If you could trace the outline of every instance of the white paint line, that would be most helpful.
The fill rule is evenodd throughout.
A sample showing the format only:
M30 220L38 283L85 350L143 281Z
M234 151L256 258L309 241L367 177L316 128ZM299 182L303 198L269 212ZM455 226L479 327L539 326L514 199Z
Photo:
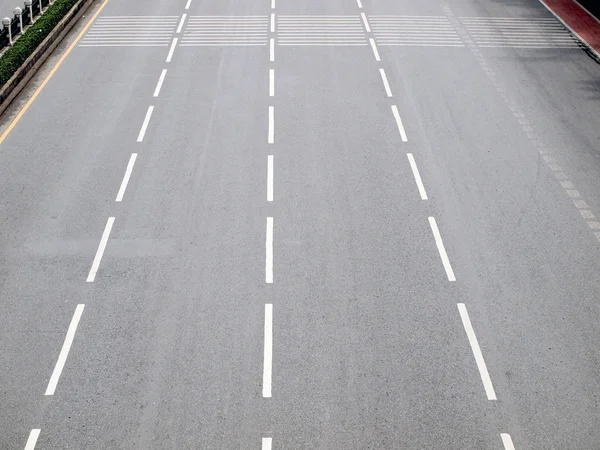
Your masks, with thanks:
M361 2L361 0L357 0L357 3L359 8L363 8L363 6Z
M178 41L178 38L174 38L171 45L166 61L167 63L171 62L172 57L176 46Z
M367 32L371 32L371 30L365 14L366 13L361 13L361 15L365 28Z
M270 438L262 438L262 450L271 450L272 448L272 438L268 437Z
M590 228L594 230L600 230L600 222L594 221L588 221L587 223Z
M100 243L93 261L92 266L88 275L86 282L93 282L99 267L103 254L105 250L110 233L115 219L115 217L109 217L100 241Z
M370 44L375 57L376 61L381 61L378 50L376 46L376 44L373 38L369 38Z
M501 437L505 450L515 450L510 434L506 433L501 433Z
M267 398L271 398L272 394L272 354L273 338L272 334L273 322L273 304L265 304L265 311L264 334L264 350L263 373L263 397Z
M271 18L270 29L271 33L274 33L275 31L275 14L273 13L271 14Z
M265 274L266 283L273 283L273 217L267 217L266 234L266 253Z
M186 10L189 10L190 6L191 6L192 0L188 0L185 7Z
M167 73L167 69L163 69L160 76L156 87L153 95L154 97L158 97L160 93L165 77Z
M274 69L270 69L269 72L269 96L272 97L275 95L274 80Z
M268 163L267 186L267 201L272 202L273 200L273 190L274 176L274 172L273 155L268 155Z
M592 211L590 210L585 210L581 209L577 211L579 211L582 217L583 218L589 220L594 219L596 218Z
M456 281L456 279L452 268L441 237L436 221L434 217L429 217L429 221L440 256L447 275L449 281Z
M34 450L37 442L37 440L41 431L40 429L32 429L29 436L25 446L25 450ZM264 448L264 443L263 445L263 450Z
M144 137L151 118L153 112L154 106L149 106L144 120L137 139L137 142L142 142Z
M572 182L568 180L564 180L566 181L561 181L560 184L561 184L563 188L568 189L574 189L574 186Z
M488 400L496 400L496 395L480 348L470 320L466 307L464 303L459 303L457 304L465 330L477 364Z
M183 28L184 23L187 16L188 15L184 13L181 18L180 22L176 31L176 34L182 33L181 32Z
M70 324L61 350L55 367L46 390L45 395L54 395L55 391L73 341L77 327L81 317L85 305L81 304L78 304Z
M383 68L380 68L379 70L384 86L386 93L388 97L393 97L388 81L387 77Z
M402 121L399 114L398 109L396 105L392 105L391 108L395 119L397 124L400 135L403 142L407 142L407 136L403 126Z
M121 202L123 198L126 189L137 157L137 153L132 153L132 154L128 163L124 177L121 184L115 202Z
M275 57L274 50L274 38L271 38L270 41L270 61L273 62L274 62Z
M408 153L407 155L413 174L422 200L427 200L428 198L417 166L414 158L412 154Z
M273 106L269 106L268 121L268 143L273 145L274 141L274 108Z
M271 0L271 9L275 9L275 0Z

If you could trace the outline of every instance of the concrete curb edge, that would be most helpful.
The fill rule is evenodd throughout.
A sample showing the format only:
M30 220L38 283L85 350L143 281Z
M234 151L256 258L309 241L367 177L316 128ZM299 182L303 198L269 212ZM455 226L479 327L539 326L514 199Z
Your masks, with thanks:
M597 62L600 63L600 54L588 43L574 30L557 14L543 1L545 0L540 0L540 3L555 17L576 37L583 47L586 52Z

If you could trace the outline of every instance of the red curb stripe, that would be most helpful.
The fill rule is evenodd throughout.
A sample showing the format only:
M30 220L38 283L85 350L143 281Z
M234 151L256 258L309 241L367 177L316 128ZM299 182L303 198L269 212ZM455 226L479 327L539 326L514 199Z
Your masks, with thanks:
M552 13L576 34L578 38L582 40L585 44L593 50L600 59L600 23L584 9L574 0L540 0Z

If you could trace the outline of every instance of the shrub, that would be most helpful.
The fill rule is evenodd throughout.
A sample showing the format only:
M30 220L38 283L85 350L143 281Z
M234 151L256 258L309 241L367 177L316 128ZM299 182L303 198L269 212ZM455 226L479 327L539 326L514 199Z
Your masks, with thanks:
M37 17L37 21L26 30L24 34L15 41L13 46L8 49L0 58L0 87L4 86L6 83L29 57L70 10L78 0L55 0L55 2L47 8L43 15Z

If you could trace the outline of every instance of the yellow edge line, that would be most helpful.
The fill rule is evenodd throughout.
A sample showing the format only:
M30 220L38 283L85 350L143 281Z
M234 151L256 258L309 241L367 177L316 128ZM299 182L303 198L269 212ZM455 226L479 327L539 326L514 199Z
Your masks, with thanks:
M4 143L3 142L20 120L25 113L61 65L88 29L93 22L101 12L108 2L110 0L104 0L100 7L87 23L59 60L55 65L39 87L36 90L30 99L26 103L12 121L8 127L0 137L0 144Z

